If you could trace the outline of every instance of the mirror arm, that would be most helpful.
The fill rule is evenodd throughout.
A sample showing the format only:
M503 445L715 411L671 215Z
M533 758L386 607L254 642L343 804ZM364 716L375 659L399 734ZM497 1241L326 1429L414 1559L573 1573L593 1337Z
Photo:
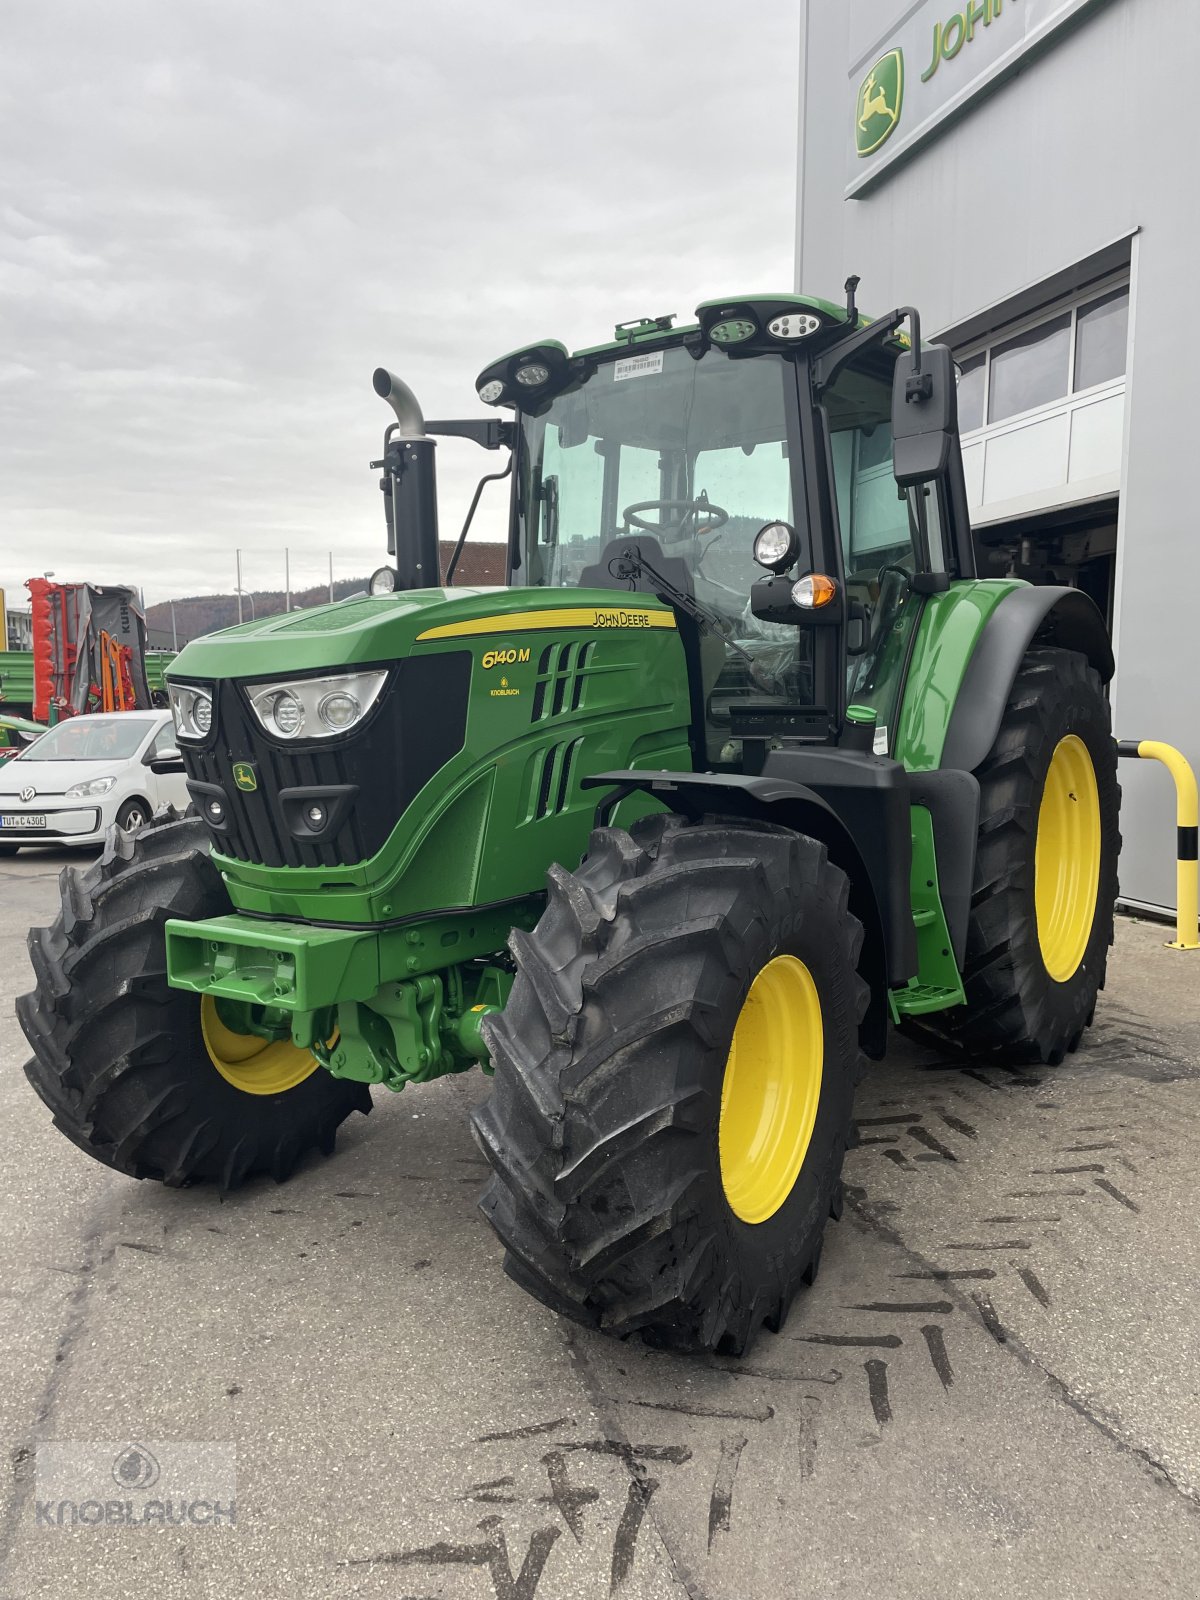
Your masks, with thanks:
M906 402L919 402L929 399L933 392L933 381L932 374L922 369L922 351L920 315L916 307L901 307L899 314L901 318L907 317L910 323L913 361L912 371L906 379L905 394Z
M894 310L881 318L857 328L816 357L812 363L813 383L818 394L831 384L845 365L863 350L882 343L909 317L909 309Z

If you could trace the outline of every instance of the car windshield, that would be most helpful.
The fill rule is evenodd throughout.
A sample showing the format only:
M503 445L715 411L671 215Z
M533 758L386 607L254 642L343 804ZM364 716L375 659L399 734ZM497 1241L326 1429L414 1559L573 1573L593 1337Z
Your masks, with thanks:
M31 744L22 754L22 760L59 762L72 761L121 761L133 757L150 731L145 719L116 716L82 715L60 723Z

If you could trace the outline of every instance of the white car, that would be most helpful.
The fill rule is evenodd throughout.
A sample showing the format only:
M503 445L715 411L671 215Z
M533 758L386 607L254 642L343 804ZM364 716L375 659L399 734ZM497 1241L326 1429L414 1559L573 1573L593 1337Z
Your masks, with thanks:
M183 773L157 774L149 763L178 756L171 714L166 710L78 715L57 724L0 766L0 856L15 854L20 847L32 845L100 845L112 824L132 832L146 825L157 806L170 802L182 811L190 801Z

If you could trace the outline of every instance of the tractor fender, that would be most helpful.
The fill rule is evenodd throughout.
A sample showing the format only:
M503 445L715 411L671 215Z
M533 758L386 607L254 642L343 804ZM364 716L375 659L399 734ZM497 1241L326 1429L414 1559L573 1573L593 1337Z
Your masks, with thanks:
M618 802L636 792L646 793L675 813L696 822L706 815L771 822L803 833L825 844L831 860L845 872L850 882L850 911L862 924L865 938L858 969L870 988L870 1000L861 1027L862 1049L875 1060L886 1052L888 1012L889 969L897 964L908 965L907 953L893 953L885 928L894 919L886 917L881 895L857 842L832 806L807 785L779 777L629 769L588 776L581 780L581 788L608 788L596 811L596 826L607 826ZM911 932L911 909L905 931Z
M978 639L965 672L945 737L939 766L973 772L992 747L1000 727L1010 690L1029 646L1033 641L1082 653L1107 684L1116 667L1107 628L1097 605L1082 591L1063 586L1031 586L1015 589L996 606Z

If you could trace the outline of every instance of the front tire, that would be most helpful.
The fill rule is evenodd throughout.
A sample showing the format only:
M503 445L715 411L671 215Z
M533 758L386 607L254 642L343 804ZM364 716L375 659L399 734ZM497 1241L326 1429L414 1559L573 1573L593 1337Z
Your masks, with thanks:
M816 1273L826 1219L841 1208L840 1174L862 1062L857 1035L868 992L855 969L863 931L848 911L848 882L819 843L786 830L713 820L694 827L660 815L637 822L631 832L598 829L578 872L550 869L548 908L533 933L511 936L518 973L505 1013L485 1025L495 1071L495 1092L473 1115L477 1137L495 1172L480 1205L506 1246L506 1272L553 1310L621 1336L639 1329L652 1343L743 1352L764 1321L777 1331L798 1288Z
M25 1073L61 1131L89 1155L130 1177L158 1179L171 1186L211 1180L230 1190L257 1173L284 1180L310 1148L332 1153L337 1126L354 1110L370 1111L368 1086L334 1079L309 1056L310 1065L284 1058L309 1054L221 1027L198 996L167 985L164 924L171 917L202 919L227 913L230 906L201 821L166 812L134 835L111 829L101 858L87 870L68 866L61 875L62 909L52 928L31 930L28 943L37 988L17 1000L17 1015L34 1053Z

